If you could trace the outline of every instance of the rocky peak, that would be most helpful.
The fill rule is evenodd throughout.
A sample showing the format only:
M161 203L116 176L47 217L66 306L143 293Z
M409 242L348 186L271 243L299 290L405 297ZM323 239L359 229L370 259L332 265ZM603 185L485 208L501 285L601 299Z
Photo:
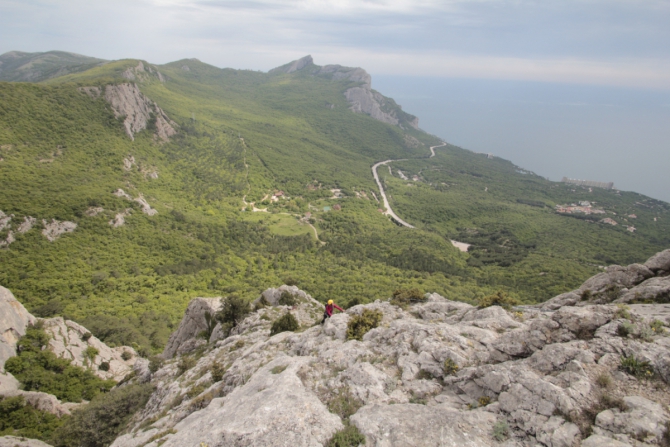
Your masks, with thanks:
M282 66L275 68L269 71L270 74L283 73L289 74L303 69L308 66L313 65L313 59L310 54L297 60L291 62Z

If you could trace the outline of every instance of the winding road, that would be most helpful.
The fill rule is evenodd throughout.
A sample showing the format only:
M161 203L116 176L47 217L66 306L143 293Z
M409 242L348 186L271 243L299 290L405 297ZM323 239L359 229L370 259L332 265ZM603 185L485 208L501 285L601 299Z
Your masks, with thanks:
M372 166L372 172L376 182L377 182L383 201L384 206L386 210L384 213L385 215L389 215L392 219L401 225L410 228L415 228L415 227L401 219L391 208L377 172L377 168L381 165L386 165L389 163L399 161L404 161L408 159L392 159L380 162L379 162ZM446 146L447 143L443 143L443 144L430 147L431 154L429 158L433 158L435 155L434 149L440 147Z

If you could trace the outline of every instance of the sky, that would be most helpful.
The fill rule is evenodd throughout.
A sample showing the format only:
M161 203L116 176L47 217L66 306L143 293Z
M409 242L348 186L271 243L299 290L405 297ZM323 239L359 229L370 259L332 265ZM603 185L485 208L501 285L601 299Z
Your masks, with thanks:
M406 110L419 116L431 132L476 150L490 142L477 136L487 132L492 140L502 143L491 150L523 166L542 155L549 159L557 145L542 147L542 131L549 140L561 133L546 122L535 126L532 139L526 130L541 119L565 122L562 134L573 132L564 145L577 144L579 151L613 149L611 132L628 141L642 141L655 147L648 153L636 146L637 155L657 157L670 173L670 150L662 124L670 107L670 0L250 0L0 0L0 52L64 50L105 59L139 58L158 64L193 57L216 66L265 71L311 53L318 65L334 64L363 67L373 76L373 87L405 104ZM657 180L656 186L642 185L623 164L617 167L614 181L670 202L670 181ZM450 115L425 100L416 98L429 95L438 104L450 105ZM432 86L443 95L414 89L417 84ZM619 114L606 113L608 105L628 110ZM480 89L496 99L481 98ZM585 128L590 122L597 128L591 133ZM590 106L565 106L569 101ZM501 120L511 127L502 133ZM520 109L520 102L537 104ZM550 177L554 175L541 170L537 173ZM453 101L460 101L460 115ZM554 112L539 113L551 106ZM653 125L644 122L651 117Z

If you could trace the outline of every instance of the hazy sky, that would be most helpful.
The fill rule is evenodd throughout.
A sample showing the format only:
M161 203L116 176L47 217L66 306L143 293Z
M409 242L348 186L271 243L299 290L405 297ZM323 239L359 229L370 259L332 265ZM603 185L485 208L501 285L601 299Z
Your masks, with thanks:
M670 61L670 0L251 0L0 0L0 54L10 50L37 51L64 50L107 59L136 58L159 64L193 56L215 66L266 70L311 53L319 66L332 63L364 67L373 77L373 86L389 96L395 96L408 112L417 114L426 129L465 148L498 154L555 181L564 175L607 181L670 201Z
M34 51L65 50L108 59L141 58L158 64L194 56L215 66L266 70L310 53L318 64L335 63L365 67L372 74L437 76L569 82L634 86L648 88L670 88L670 0L347 0L248 0L0 0L0 53L12 50Z

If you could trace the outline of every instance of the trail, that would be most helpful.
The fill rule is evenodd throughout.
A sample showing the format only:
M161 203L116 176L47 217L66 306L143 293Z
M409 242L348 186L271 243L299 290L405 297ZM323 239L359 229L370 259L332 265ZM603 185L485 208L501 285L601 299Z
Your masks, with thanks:
M383 201L384 206L386 210L384 213L385 215L389 215L392 219L401 225L410 228L414 229L414 226L406 222L398 216L391 208L389 203L385 192L377 172L377 168L381 165L387 165L388 163L409 160L407 159L391 159L385 161L379 162L372 166L372 172L376 182L379 188ZM431 154L429 158L433 158L435 155L434 149L440 147L446 146L446 143L443 142L443 144L430 147ZM389 170L391 169L389 165Z

